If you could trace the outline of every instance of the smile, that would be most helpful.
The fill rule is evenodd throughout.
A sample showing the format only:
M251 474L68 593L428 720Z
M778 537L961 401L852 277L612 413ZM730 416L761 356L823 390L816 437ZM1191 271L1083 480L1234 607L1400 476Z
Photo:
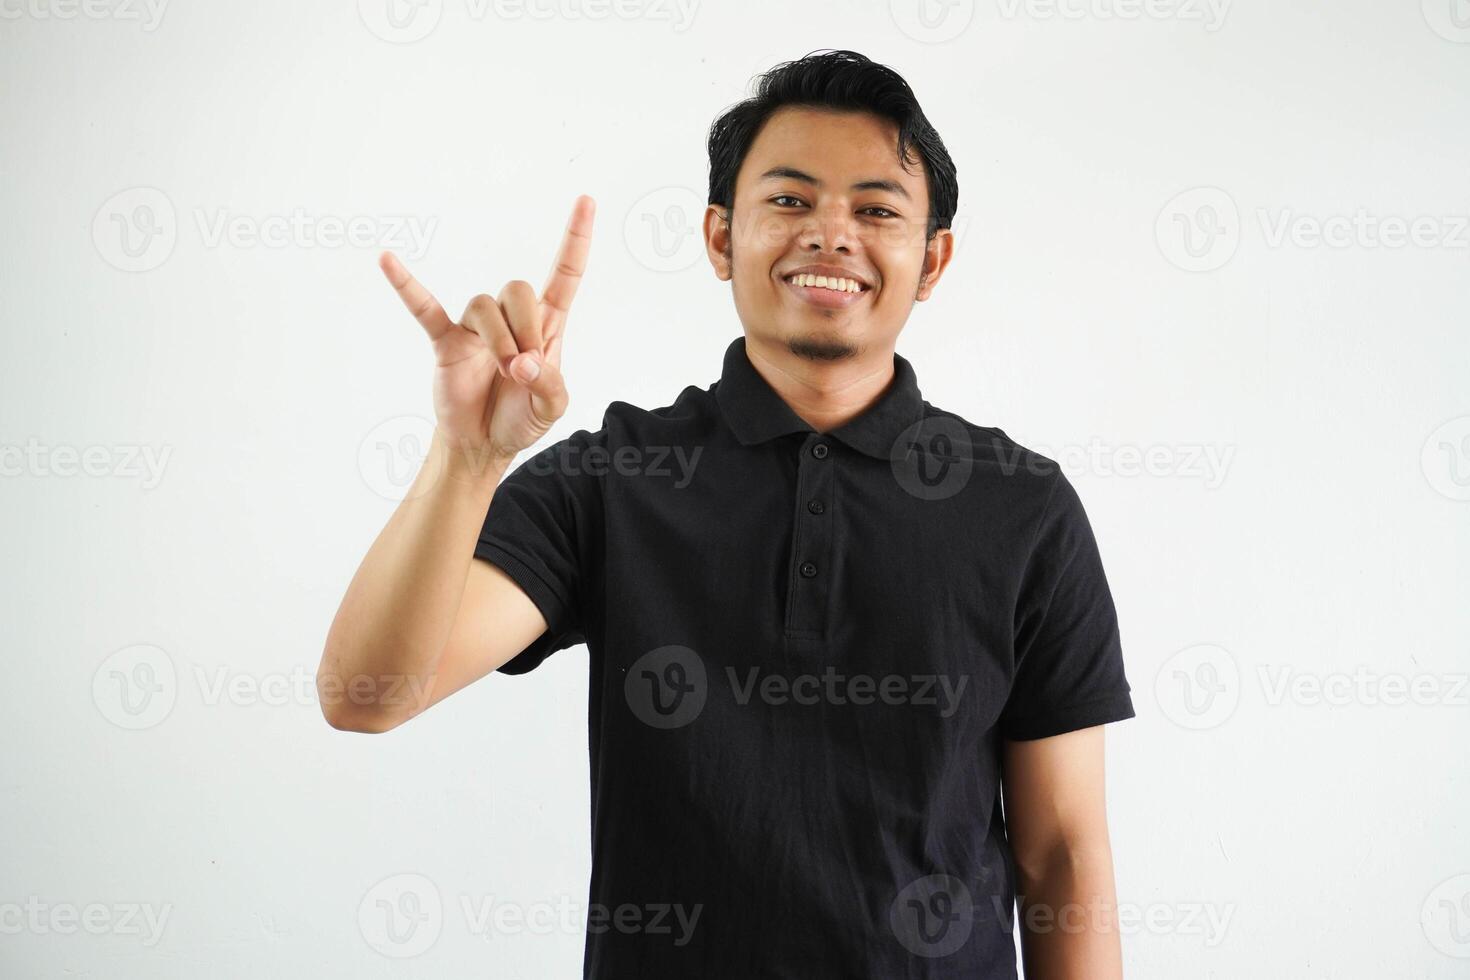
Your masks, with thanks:
M825 308L844 308L860 301L871 289L852 279L801 274L784 278L785 284L801 299L813 305Z

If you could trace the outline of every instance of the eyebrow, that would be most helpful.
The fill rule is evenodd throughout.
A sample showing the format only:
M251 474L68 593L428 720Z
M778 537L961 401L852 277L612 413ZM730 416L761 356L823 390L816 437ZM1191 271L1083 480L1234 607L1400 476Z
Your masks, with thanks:
M770 169L761 174L760 180L785 178L803 182L816 187L822 187L822 181L796 168L784 166L779 166ZM885 179L869 179L853 183L850 188L855 191L872 190L885 191L899 195L907 199L911 199L907 191L896 181Z

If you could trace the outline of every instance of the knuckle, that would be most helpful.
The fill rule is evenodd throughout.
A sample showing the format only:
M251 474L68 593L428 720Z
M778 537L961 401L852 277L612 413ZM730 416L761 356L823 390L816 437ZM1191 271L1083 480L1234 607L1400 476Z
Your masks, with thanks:
M523 300L529 298L534 299L535 294L532 286L527 280L511 280L505 284L501 291L500 295L502 302L511 299L518 299Z
M483 316L498 306L497 300L487 294L482 293L473 296L467 305L466 315Z

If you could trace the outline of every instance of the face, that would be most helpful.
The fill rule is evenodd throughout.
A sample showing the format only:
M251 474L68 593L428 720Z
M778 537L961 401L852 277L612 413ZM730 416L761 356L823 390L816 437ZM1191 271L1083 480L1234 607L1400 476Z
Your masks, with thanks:
M891 351L915 301L928 299L953 253L953 235L943 228L927 243L928 192L925 171L912 150L908 171L896 157L897 126L869 113L784 108L773 114L757 135L737 174L732 213L727 221L724 207L710 206L703 217L707 253L720 279L729 281L748 341L777 345L806 360L831 361L855 358L872 351ZM793 283L789 277L808 266L827 274L828 287ZM845 289L833 280L848 279Z

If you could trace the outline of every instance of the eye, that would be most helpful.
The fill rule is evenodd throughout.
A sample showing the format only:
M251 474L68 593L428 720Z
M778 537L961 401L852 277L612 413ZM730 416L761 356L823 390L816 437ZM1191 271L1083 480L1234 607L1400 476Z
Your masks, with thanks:
M783 200L796 202L797 204L801 203L799 199L789 195L778 195L771 199L772 203L778 203Z
M879 206L872 206L863 210L865 211L879 211L884 212L883 217L897 217L896 213L886 208Z

